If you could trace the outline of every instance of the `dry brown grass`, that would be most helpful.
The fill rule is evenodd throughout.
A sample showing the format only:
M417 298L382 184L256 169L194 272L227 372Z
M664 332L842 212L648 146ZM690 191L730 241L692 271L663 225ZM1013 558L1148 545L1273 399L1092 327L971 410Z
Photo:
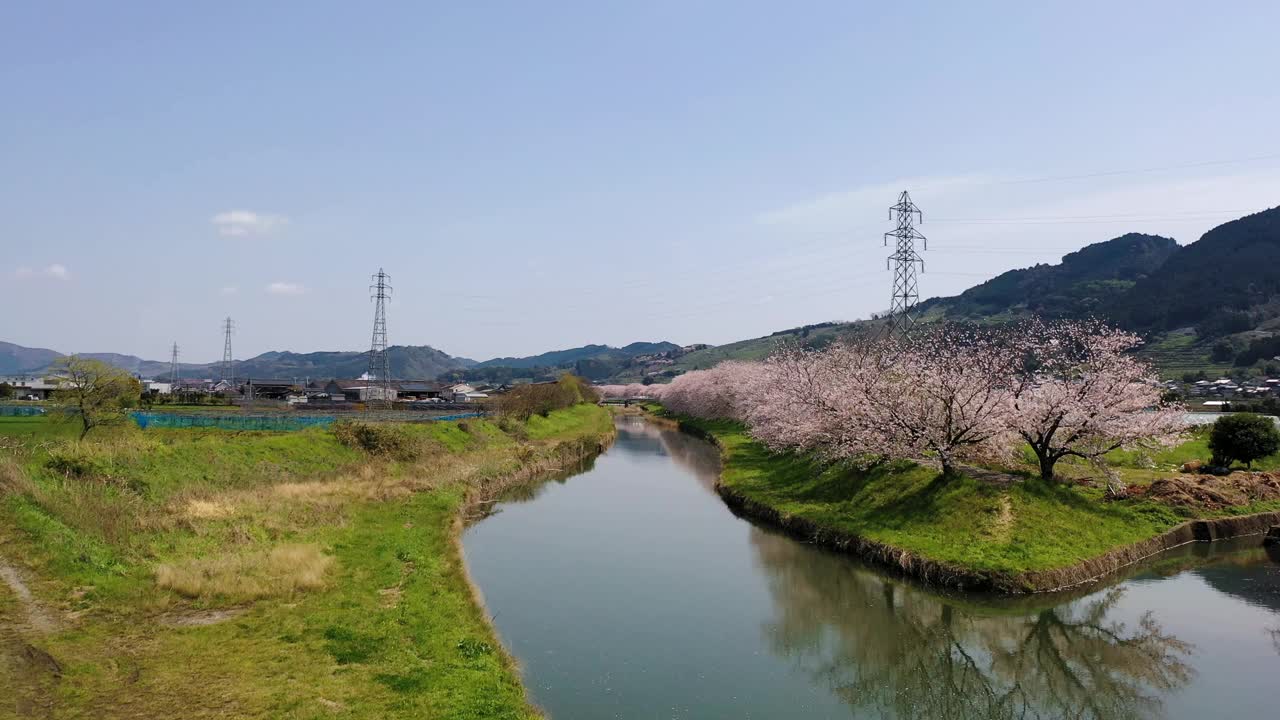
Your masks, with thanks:
M285 597L324 586L326 576L335 561L317 546L308 544L285 544L264 552L241 553L160 565L156 569L156 581L159 586L190 598L218 598L236 601L246 601L272 597Z
M0 496L7 494L26 494L35 486L14 460L6 458L0 458Z
M226 498L211 498L209 499L191 499L187 501L185 513L187 518L195 520L204 520L228 518L235 514L235 508Z

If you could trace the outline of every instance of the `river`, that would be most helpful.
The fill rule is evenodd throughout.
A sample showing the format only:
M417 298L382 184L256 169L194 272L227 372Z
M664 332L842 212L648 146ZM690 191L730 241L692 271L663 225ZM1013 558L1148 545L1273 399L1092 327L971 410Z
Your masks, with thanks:
M1115 583L1073 596L1006 599L940 594L866 567L853 559L790 539L734 516L714 493L718 453L706 442L633 416L623 418L613 447L580 473L515 493L464 535L465 558L503 641L520 662L532 699L556 720L588 718L1132 718L1276 717L1280 697L1280 553L1267 554L1257 538L1177 549Z

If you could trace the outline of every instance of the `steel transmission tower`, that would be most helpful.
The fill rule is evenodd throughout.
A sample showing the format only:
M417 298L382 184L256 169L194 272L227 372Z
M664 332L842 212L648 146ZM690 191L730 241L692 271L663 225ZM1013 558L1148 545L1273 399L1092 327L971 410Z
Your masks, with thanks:
M231 339L234 328L234 324L231 317L227 317L224 321L222 328L224 333L224 352L221 364L221 380L230 383L234 383L234 373L232 347L232 341Z
M890 325L892 333L900 335L907 333L914 323L910 313L919 300L917 276L917 264L923 273L925 263L915 249L915 241L922 241L927 251L927 239L914 227L917 221L922 223L922 212L912 201L908 192L904 190L899 196L897 204L889 209L890 218L896 222L896 229L884 234L884 243L887 247L891 238L895 239L895 252L887 258L887 266L894 271L894 282L890 313Z
M370 287L371 297L376 303L368 371L369 389L369 405L389 405L394 398L388 351L386 314L385 305L393 290L387 282L391 277L380 268L379 272L371 277L373 283Z
M170 381L172 385L172 392L176 392L179 375L179 347L176 342L172 345L171 354Z

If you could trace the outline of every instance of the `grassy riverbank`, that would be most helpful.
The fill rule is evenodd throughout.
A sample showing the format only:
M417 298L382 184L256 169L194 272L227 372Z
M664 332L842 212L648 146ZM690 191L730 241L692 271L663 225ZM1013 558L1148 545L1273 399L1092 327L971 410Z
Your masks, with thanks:
M1177 507L1143 498L1106 502L1102 486L1076 482L1045 482L1027 473L964 473L944 479L936 469L910 462L888 464L864 471L845 464L823 464L804 456L772 453L755 441L737 423L684 420L684 426L709 436L721 446L724 464L720 487L727 498L815 533L860 538L888 548L878 554L906 565L921 562L954 568L973 585L975 579L987 578L1007 589L1036 589L1025 576L1072 567L1122 547L1151 539L1195 517L1214 517L1280 510L1280 500L1261 501L1217 510ZM1194 438L1185 445L1148 457L1126 452L1115 454L1113 470L1139 486L1162 474L1175 474L1175 465L1203 450L1203 438Z
M403 427L405 443L392 457L373 456L339 443L332 432L267 433L200 430L122 430L78 444L42 418L0 419L0 560L13 570L0 586L0 717L54 717L489 718L534 718L512 663L499 646L473 596L457 544L462 513L512 483L567 466L600 449L614 431L607 410L583 404L523 422L468 421Z

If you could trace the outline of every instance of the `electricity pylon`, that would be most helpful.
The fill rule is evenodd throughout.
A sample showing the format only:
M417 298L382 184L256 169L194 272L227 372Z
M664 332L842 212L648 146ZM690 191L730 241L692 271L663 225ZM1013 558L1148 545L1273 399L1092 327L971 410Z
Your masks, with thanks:
M917 265L922 273L925 263L915 249L915 240L921 240L927 251L927 240L914 226L916 221L923 222L921 210L912 202L908 192L903 190L896 204L889 209L890 218L896 222L895 229L884 234L884 244L888 246L890 237L895 238L895 252L887 258L887 268L894 271L894 280L889 322L892 334L901 336L906 334L915 323L910 313L919 300L918 285L916 273Z
M389 406L395 399L395 390L392 383L388 350L386 311L385 306L393 291L388 282L390 276L381 269L372 278L373 283L370 287L371 297L376 303L369 362L368 379L369 392L366 407L375 406Z

